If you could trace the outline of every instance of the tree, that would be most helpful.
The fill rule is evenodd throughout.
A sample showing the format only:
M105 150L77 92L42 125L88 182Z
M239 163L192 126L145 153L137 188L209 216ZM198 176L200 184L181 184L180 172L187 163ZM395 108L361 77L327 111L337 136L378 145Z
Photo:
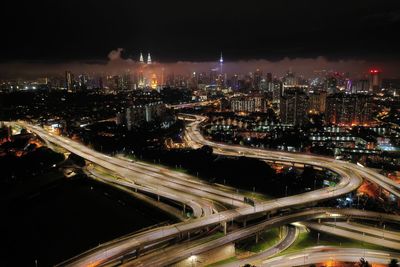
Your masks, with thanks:
M213 152L213 148L207 145L202 146L200 149L199 147L199 151L200 151L206 154L207 155L211 155Z
M391 267L398 267L399 265L398 264L398 260L396 259L391 259L391 261L390 261L388 266Z
M359 265L361 267L370 267L370 265L364 258L360 258L358 266Z

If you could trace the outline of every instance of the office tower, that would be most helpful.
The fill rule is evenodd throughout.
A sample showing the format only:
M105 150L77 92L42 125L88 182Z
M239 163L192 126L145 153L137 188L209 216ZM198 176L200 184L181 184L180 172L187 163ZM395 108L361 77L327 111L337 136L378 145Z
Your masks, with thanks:
M271 83L272 81L272 73L267 73L266 76L266 81L267 83Z
M66 71L65 74L65 83L67 91L72 92L74 88L74 76L70 71Z
M350 94L339 93L328 96L326 102L326 121L333 124L347 126L363 125L368 124L372 122L373 106L372 98L370 95L360 94Z
M367 93L369 90L369 80L367 79L358 79L360 80L356 80L352 81L351 88L351 93Z
M320 91L318 92L310 93L309 96L309 110L314 113L320 113L318 114L325 113L326 106L326 102L327 92L325 91Z
M298 125L302 125L306 122L307 118L308 102L308 97L301 89L295 88L297 89L286 90L282 96L280 100L280 114L281 122L285 124Z
M262 77L262 71L259 70L261 69L257 69L254 73L253 82L253 88L257 90L260 89L260 85Z
M220 73L222 76L223 72L223 61L224 63L222 52L221 52L219 61L220 65Z
M381 73L379 70L375 69L371 69L369 72L369 91L375 93L379 93L381 88Z
M266 103L265 98L261 95L260 95L254 94L256 95L234 97L230 99L230 103L231 109L234 112L264 112L266 108Z
M140 52L140 60L139 58L140 63L144 64L144 60L142 52Z

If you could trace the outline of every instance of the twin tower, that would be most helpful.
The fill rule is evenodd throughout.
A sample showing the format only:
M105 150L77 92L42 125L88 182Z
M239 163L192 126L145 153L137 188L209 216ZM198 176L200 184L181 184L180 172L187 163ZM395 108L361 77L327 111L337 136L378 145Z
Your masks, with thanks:
M151 58L150 52L149 54L148 52L147 60L147 64L151 64L152 63ZM144 64L145 63L144 60L143 55L144 54L140 53L140 61L139 59L140 63Z
M221 53L219 62L220 64L220 70L222 74L222 67L224 60L223 61L222 51ZM151 58L150 52L149 54L148 52L147 60L147 64L151 64L152 63ZM142 52L140 52L140 60L139 58L140 63L144 64L145 63L144 60Z

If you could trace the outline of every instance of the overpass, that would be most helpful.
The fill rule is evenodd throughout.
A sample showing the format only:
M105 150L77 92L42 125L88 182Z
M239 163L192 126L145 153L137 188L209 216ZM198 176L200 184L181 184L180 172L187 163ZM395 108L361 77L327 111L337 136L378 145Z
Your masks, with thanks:
M336 266L336 262L359 262L360 258L362 257L370 263L380 264L386 267L390 260L395 258L399 259L400 255L399 253L359 248L342 248L322 246L317 246L298 252L292 253L278 257L273 258L263 261L261 265L257 266L274 267L306 266L313 264L323 263L327 266Z
M346 173L364 178L378 185L400 199L400 184L368 168L347 162L327 157L309 154L288 152L245 147L237 145L233 145L218 143L204 138L201 132L200 126L207 121L207 117L196 115L179 114L179 117L186 120L190 121L189 125L186 128L186 138L190 147L197 148L206 145L214 148L214 153L218 154L236 156L245 155L248 157L253 157L262 159L273 162L294 162L305 165L319 166L337 173L341 170Z
M113 171L124 177L128 177L141 184L152 188L156 188L160 194L167 192L171 194L178 194L184 203L188 201L187 197L195 195L200 198L210 198L226 204L231 204L236 208L216 213L212 211L197 219L155 229L115 242L105 244L67 261L64 265L85 266L90 264L99 265L111 261L133 251L138 254L145 246L187 234L211 226L223 224L225 234L227 222L253 214L272 214L282 209L316 203L320 201L341 196L355 190L360 186L362 179L347 169L337 165L331 166L330 162L322 161L305 162L279 155L273 159L288 162L311 165L330 170L340 175L341 181L334 187L329 187L293 196L257 203L253 207L243 203L243 196L227 192L181 173L172 171L161 167L139 162L131 163L99 153L83 145L64 137L52 135L40 127L23 122L17 122L19 124L50 142L105 168ZM213 209L210 205L209 210Z
M208 240L205 238L188 243L180 244L145 255L127 263L126 266L163 266L172 264L181 260L187 259L190 255L197 255L201 253L247 237L252 235L256 235L266 229L269 228L277 227L299 221L306 221L314 219L329 219L337 217L340 218L353 218L373 220L379 219L400 224L400 216L354 209L317 208L312 208L296 212L283 216L278 216L272 217L254 225L238 229L228 233L224 236L213 240ZM400 244L388 241L384 245L391 245L396 244L396 249ZM325 225L323 224L314 224L317 225Z

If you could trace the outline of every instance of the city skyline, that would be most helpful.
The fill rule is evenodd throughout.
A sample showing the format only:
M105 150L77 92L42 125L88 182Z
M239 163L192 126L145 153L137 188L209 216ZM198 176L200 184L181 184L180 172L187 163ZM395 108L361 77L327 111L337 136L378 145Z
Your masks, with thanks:
M178 74L185 75L189 75L194 72L208 72L214 69L220 69L220 53L216 54L214 61L207 61L193 62L189 61L163 62L158 61L156 57L147 63L150 52L146 52L146 61L141 62L143 52L137 52L137 55L130 58L123 58L124 48L119 48L108 52L108 60L103 61L81 62L76 61L65 63L31 62L22 62L0 63L0 79L33 78L38 78L61 75L67 70L79 74L104 75L120 75L128 72L132 73L144 70L153 73ZM271 72L277 77L281 77L289 71L293 72L305 78L311 78L315 76L315 72L325 71L342 73L352 78L365 78L371 69L376 69L383 73L384 78L396 78L400 77L400 73L397 63L390 63L379 61L355 60L330 60L322 56L315 58L299 58L291 59L287 57L278 61L271 61L263 59L245 60L239 60L235 61L227 58L224 53L223 72L230 75L239 74L247 74L260 69L264 72Z
M205 266L248 267L377 266L400 267L400 44L397 39L400 31L400 0L346 0L193 1L177 0L165 1L93 0L77 1L5 1L0 18L1 42L0 59L0 204L3 217L1 231L4 247L1 259L4 266Z

